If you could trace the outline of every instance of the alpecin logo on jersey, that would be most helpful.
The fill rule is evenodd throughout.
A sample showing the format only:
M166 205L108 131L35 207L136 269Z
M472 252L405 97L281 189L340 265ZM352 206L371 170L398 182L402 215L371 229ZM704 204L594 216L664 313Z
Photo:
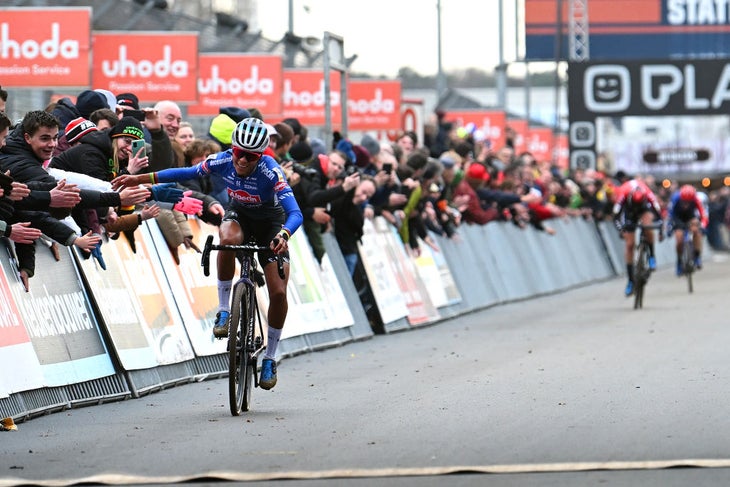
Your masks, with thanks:
M280 181L276 183L274 187L275 192L279 192L285 189L286 185L287 185L286 181Z
M252 195L244 190L234 190L228 189L228 194L230 198L234 200L242 203L255 204L261 204L261 199L259 195Z

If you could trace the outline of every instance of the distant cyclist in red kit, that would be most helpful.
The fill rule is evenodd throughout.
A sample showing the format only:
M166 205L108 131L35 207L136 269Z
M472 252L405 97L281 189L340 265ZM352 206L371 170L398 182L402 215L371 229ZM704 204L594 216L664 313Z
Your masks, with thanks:
M617 198L614 205L613 212L614 224L621 234L625 242L625 259L628 281L624 292L627 297L633 295L634 285L634 250L636 246L635 237L635 230L642 225L650 225L656 220L661 223L661 209L657 198L645 183L638 179L632 179L622 184L617 190ZM654 248L654 232L646 229L650 250L648 261L650 270L656 270L656 262ZM660 239L664 236L660 233Z

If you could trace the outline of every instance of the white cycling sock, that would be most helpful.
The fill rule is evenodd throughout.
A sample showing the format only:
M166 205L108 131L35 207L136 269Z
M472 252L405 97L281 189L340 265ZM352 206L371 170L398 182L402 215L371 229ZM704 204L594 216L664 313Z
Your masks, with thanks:
M275 360L276 356L276 350L283 330L270 327L268 327L267 338L267 344L265 353L264 358Z
M222 281L218 280L217 286L218 290L219 306L219 311L226 311L230 312L230 297L232 286L232 280Z

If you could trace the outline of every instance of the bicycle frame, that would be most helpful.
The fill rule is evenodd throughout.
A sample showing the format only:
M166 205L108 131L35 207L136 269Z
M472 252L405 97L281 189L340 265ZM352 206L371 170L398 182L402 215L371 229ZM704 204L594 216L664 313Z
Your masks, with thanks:
M688 284L688 289L689 293L693 293L693 274L695 269L694 260L694 245L693 234L691 230L691 225L687 224L682 230L683 234L681 253L681 266L683 274L686 276Z
M205 276L209 275L210 252L214 250L223 251L235 251L240 267L240 276L233 286L228 339L229 369L229 399L231 414L237 417L243 411L249 411L251 404L251 392L254 387L258 387L257 365L259 356L265 348L263 336L263 325L256 295L256 287L264 285L263 277L257 278L257 262L254 254L269 248L252 243L237 245L212 245L213 236L208 236L201 258ZM278 275L283 279L285 275L281 256L277 256Z
M660 229L661 225L655 223L648 225L638 225L637 229L641 229L639 242L637 245L637 252L635 256L634 267L634 309L638 309L643 307L643 300L645 288L651 274L649 267L648 260L650 253L650 249L649 242L646 236L648 231Z

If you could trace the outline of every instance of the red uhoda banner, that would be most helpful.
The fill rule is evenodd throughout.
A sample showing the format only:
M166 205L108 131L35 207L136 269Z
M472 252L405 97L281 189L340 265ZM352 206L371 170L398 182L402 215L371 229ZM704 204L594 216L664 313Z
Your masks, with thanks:
M197 101L198 53L198 33L174 32L93 32L94 59L92 77L93 89L107 89L115 94L124 93L134 93L140 101L155 103L161 100L171 100L177 102L193 102Z
M258 108L266 118L282 114L283 63L281 57L276 55L220 54L205 53L198 56L199 74L197 84L198 102L188 106L188 114L193 115L217 115L221 106L233 106L247 109Z
M90 26L91 8L0 8L0 84L4 87L88 87L90 78Z

